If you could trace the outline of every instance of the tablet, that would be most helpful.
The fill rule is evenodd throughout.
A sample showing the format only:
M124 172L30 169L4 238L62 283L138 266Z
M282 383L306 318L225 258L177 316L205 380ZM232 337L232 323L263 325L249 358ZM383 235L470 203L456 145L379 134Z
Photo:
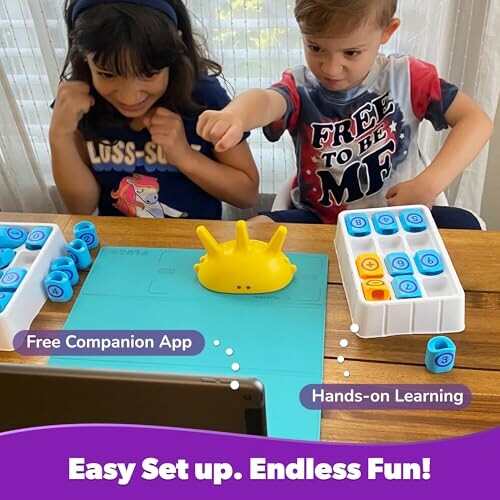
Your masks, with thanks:
M194 375L59 368L43 366L10 364L0 363L0 432L17 429L50 425L77 423L111 423L153 425L188 428L257 435L267 435L264 385L257 379L236 377L232 378ZM240 386L235 391L230 384Z

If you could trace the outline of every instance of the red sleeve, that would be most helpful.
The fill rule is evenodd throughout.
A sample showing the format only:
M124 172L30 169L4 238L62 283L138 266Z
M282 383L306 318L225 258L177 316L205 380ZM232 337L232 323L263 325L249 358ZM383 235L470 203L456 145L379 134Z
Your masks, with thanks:
M411 89L411 97L412 107L415 115L420 121L426 117L427 111L432 104L441 101L441 87L439 78L435 66L410 56L409 62Z
M291 71L288 70L283 73L281 80L273 84L270 88L280 93L285 99L287 103L287 109L283 118L272 123L264 128L264 132L267 138L271 141L275 141L279 139L286 129L287 130L292 133L296 130L300 111L300 99L295 80Z
M430 121L436 130L442 130L448 127L445 115L446 112L458 93L458 88L453 84L439 78L435 67L432 65L414 58L410 58L409 63L411 90L411 96L412 108L416 117L420 120L426 119Z

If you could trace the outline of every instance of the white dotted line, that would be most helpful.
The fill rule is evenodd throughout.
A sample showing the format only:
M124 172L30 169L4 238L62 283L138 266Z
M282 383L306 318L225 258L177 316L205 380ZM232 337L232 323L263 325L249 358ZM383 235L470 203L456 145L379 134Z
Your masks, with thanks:
M230 384L230 388L233 390L238 390L240 386L239 382L237 380L233 380ZM231 364L231 369L235 372L239 371L240 369L240 364L236 362L235 362ZM234 350L230 347L226 348L225 353L227 356L231 356L234 354ZM213 341L213 345L218 348L221 344L220 340L217 339ZM235 478L239 480L242 477L236 478L236 476L238 474L242 475L240 473L236 473Z

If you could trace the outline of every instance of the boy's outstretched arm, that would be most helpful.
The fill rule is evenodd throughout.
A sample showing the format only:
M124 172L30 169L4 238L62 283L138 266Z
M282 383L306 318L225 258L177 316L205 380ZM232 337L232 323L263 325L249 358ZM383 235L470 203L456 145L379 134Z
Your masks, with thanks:
M175 166L188 178L206 192L218 199L229 203L240 208L249 208L255 205L258 197L259 179L258 170L246 141L241 141L233 148L224 152L216 152L213 159L192 148L187 139L183 120L181 116L165 108L156 108L152 115L144 118L144 124L150 132L152 141L161 147L167 162Z
M412 180L395 185L388 190L386 197L390 206L420 203L431 206L436 198L476 157L492 135L493 127L492 121L472 99L463 93L459 92L445 114L446 121L452 128L440 151L426 169Z
M284 116L287 106L285 98L276 91L268 89L251 89L238 96L223 109L219 111L209 110L202 113L199 117L196 130L198 135L214 144L216 152L224 152L234 147L240 142L244 132L267 125Z

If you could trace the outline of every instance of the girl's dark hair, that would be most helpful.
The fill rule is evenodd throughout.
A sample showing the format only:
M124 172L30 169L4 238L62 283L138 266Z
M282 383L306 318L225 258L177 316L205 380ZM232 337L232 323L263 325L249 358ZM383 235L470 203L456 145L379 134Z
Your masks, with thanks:
M93 59L98 66L122 77L139 77L150 76L162 68L169 67L169 82L167 91L156 103L186 117L195 116L204 107L193 100L192 94L200 75L211 73L217 76L221 74L221 66L203 55L202 44L195 40L188 12L182 0L167 0L178 16L178 26L163 12L146 6L124 3L102 4L87 9L80 13L72 26L72 11L76 0L65 0L65 17L68 33L68 50L60 78L83 81L89 84L96 103L79 123L79 129L88 140L101 140L103 129L112 126L124 126L130 121L121 115L118 111L97 93L92 83L91 72L85 59L88 54L93 54Z

